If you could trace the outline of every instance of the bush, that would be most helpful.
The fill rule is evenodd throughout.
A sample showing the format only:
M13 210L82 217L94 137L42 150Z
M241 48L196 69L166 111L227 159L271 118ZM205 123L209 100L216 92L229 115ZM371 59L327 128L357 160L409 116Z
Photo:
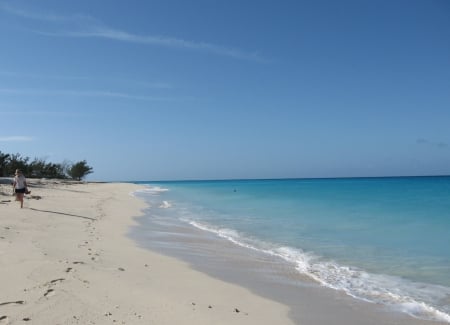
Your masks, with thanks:
M68 175L72 178L77 180L81 180L83 178L87 175L93 172L93 168L87 165L87 162L84 160L76 163L71 166L68 171Z
M0 177L9 177L14 175L16 169L22 170L25 175L29 177L42 178L51 178L64 179L69 177L73 179L80 180L89 174L93 172L93 168L87 165L86 160L80 161L76 163L72 164L66 161L59 164L46 162L46 160L42 158L36 158L29 164L30 158L28 157L24 157L20 154L8 154L0 152Z

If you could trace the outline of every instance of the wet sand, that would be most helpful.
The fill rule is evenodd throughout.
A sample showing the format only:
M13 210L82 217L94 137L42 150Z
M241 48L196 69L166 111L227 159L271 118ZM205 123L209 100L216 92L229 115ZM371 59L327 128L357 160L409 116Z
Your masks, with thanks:
M397 310L393 310L384 305L371 303L353 298L343 292L324 287L308 277L301 274L295 270L295 266L278 257L269 255L258 251L242 247L212 233L201 230L170 216L170 208L162 208L157 196L149 198L152 206L146 210L144 216L137 218L138 224L132 227L130 234L142 247L186 261L194 268L213 277L248 288L253 292L269 299L278 301L290 308L289 315L296 324L318 325L325 324L365 324L372 325L385 324L434 325L447 323L418 319Z

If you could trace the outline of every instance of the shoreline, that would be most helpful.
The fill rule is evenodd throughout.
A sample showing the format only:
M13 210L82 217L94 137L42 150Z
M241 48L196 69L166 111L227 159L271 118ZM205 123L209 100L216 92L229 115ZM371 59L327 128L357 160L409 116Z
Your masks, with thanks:
M229 242L212 237L207 241L201 234L201 230L192 228L193 238L182 241L185 251L178 254L142 243L131 233L137 229L152 235L144 226L152 208L142 199L131 194L145 187L131 183L91 183L30 179L32 194L25 201L25 208L21 210L8 193L9 186L0 185L0 199L7 201L0 205L0 284L2 288L0 295L0 325L28 322L39 324L149 324L296 324L313 325L330 324L347 325L374 324L423 325L448 324L443 322L422 320L375 304L361 301L334 290L322 287L306 279L299 279L299 274L287 275L299 281L295 284L285 282L286 271L278 261L271 261L273 267L268 274L260 271L262 256L237 249ZM216 261L202 251L202 245L213 251ZM165 244L175 247L180 243L172 240ZM187 254L186 250L197 256L197 261ZM152 237L153 244L158 240Z
M217 234L171 217L170 210L159 204L166 198L159 198L153 194L147 198L153 207L146 209L147 216L142 216L138 218L139 225L134 227L130 233L130 237L134 238L142 247L183 260L196 269L213 277L248 288L259 295L278 301L290 307L290 316L297 324L322 324L326 323L345 324L421 324L425 325L438 324L449 324L444 321L418 318L398 309L379 303L369 302L363 299L350 296L342 291L326 287L295 270L295 266L279 257L246 247ZM145 190L141 197L145 199Z
M34 324L149 324L294 324L288 316L288 307L275 301L260 296L243 287L217 279L195 270L183 261L156 253L140 247L126 235L130 227L136 224L135 218L142 215L147 204L129 194L143 186L127 183L94 183L72 184L66 182L57 184L52 180L42 181L29 179L33 199L26 199L24 209L20 209L12 196L0 195L3 204L0 204L1 217L0 236L0 324L16 324L29 321Z

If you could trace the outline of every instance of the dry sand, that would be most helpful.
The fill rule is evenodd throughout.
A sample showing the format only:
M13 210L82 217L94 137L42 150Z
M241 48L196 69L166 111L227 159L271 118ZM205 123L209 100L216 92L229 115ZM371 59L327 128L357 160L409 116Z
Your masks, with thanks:
M133 184L78 184L48 181L30 181L32 194L26 198L24 208L20 210L18 202L14 202L9 184L0 187L0 324L21 324L28 322L32 324L248 324L293 324L288 317L288 307L257 295L244 288L224 282L194 270L181 261L157 254L137 246L126 234L129 228L134 222L134 216L140 215L146 203L128 194L140 187Z

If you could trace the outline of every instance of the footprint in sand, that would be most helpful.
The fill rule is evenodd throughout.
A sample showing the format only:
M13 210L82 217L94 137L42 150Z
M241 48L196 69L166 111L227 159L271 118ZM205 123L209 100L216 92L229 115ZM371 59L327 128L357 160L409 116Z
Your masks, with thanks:
M23 300L19 300L19 301L6 302L0 303L0 306L8 305L11 304L20 305L24 304L24 301Z
M78 246L79 248L84 247L90 244L89 243L88 241L84 241L83 243L78 244Z
M5 316L0 316L0 324L8 324L8 316L4 315Z
M45 284L46 285L54 284L58 282L61 282L65 280L64 278L60 278L52 280L51 281Z
M56 283L65 281L65 279L63 278L60 278L52 280L51 281L46 283L45 285L47 286L51 285L55 285ZM55 294L55 290L51 288L50 288L44 293L44 297L49 297L54 295Z
M49 297L54 295L55 293L54 289L49 289L44 293L44 297Z

